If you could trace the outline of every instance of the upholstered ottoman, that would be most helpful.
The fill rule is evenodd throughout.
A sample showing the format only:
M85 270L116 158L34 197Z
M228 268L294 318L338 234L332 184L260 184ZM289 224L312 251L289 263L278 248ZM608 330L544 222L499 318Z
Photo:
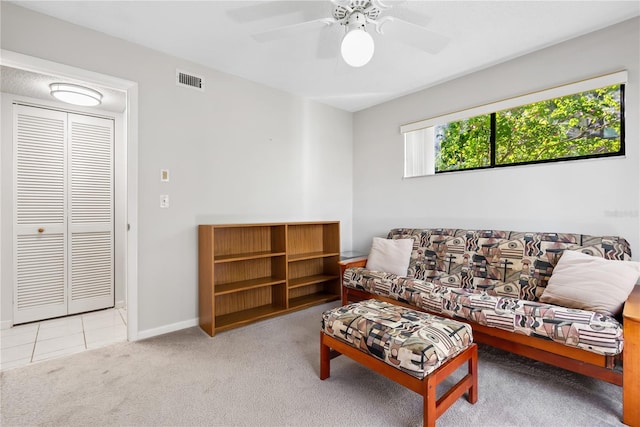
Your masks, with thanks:
M424 426L435 426L435 420L452 404L468 390L467 400L472 404L477 401L477 347L472 338L472 328L467 324L394 305L386 302L371 299L336 308L323 313L321 336L320 377L323 381L330 376L330 361L333 349L334 355L344 354L356 361L423 396L423 411ZM437 400L435 387L466 362L468 363L467 374Z

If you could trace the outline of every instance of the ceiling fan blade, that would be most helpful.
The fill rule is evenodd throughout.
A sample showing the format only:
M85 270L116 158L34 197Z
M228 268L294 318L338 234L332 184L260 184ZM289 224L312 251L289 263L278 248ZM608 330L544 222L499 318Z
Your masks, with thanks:
M388 36L401 42L432 54L440 52L450 41L449 37L431 31L421 26L393 16L384 26L383 30L383 34L386 38Z
M413 8L412 7L411 3L403 7L394 7L390 14L394 16L394 19L402 20L418 26L425 27L429 24L432 18L429 16Z
M294 18L301 20L307 20L311 19L315 16L320 16L326 12L327 6L321 2L297 1L259 1L258 4L253 4L241 7L226 10L227 16L237 23L245 23L264 20L287 15L295 15Z
M340 47L341 37L345 34L339 26L328 26L320 30L320 36L318 39L318 43L316 53L316 57L319 59L331 59L337 57Z
M258 42L263 43L291 37L319 30L333 24L335 20L328 18L323 18L286 26L258 33L252 34L252 38Z
M409 0L371 0L371 3L382 10L385 10L397 7L397 6L407 2Z

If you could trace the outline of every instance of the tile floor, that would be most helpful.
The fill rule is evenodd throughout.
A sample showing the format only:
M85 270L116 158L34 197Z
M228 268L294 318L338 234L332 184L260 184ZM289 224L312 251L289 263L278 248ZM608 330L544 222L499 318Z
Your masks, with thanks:
M118 309L114 308L60 318L20 325L0 331L0 371L23 366L33 363L96 348L127 340L126 323L127 315L125 309Z

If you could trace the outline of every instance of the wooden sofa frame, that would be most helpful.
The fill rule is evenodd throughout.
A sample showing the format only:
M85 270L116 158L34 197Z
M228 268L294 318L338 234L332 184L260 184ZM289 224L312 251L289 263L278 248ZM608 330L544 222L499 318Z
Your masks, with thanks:
M624 347L622 356L605 356L551 341L510 332L497 328L480 325L473 322L467 322L472 326L474 342L488 345L555 366L621 386L623 390L623 409L622 422L633 427L640 427L640 286L636 286L625 303L623 314L623 325ZM414 306L393 299L359 290L342 286L342 304L374 298L410 308L425 311ZM340 261L341 284L347 268L366 266L366 256ZM618 366L622 362L623 370ZM456 318L457 321L466 321Z

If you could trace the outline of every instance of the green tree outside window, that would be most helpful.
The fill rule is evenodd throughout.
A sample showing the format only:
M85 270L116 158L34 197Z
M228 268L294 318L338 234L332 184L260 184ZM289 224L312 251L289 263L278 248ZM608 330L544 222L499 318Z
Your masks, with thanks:
M614 85L602 88L534 103L487 115L478 116L441 125L436 127L436 172L468 169L573 158L590 157L612 154L623 154L622 125L622 101L623 85ZM492 149L494 153L494 164L491 160ZM492 131L492 120L496 128Z
M470 169L490 166L490 157L491 115L482 115L436 127L436 171Z

